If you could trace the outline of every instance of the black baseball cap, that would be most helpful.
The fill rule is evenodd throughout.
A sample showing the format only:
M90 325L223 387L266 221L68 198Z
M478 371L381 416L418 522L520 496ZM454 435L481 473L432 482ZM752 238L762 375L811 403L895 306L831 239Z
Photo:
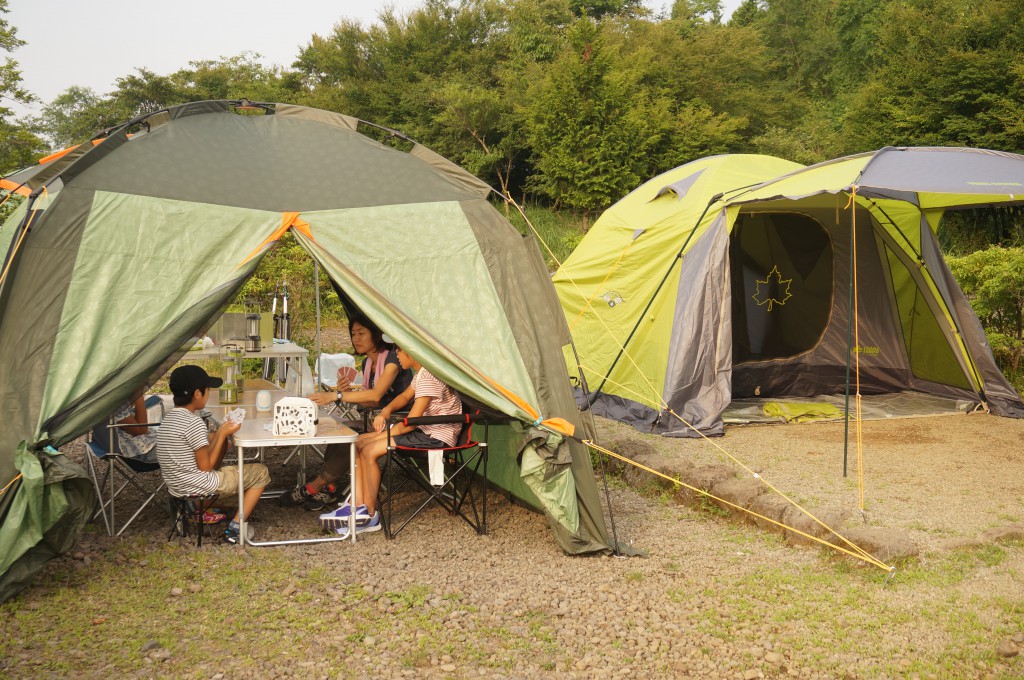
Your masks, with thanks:
M169 386L172 393L176 396L190 399L196 390L204 391L208 388L220 387L224 381L220 378L211 376L201 367L194 365L185 365L177 368L170 374Z

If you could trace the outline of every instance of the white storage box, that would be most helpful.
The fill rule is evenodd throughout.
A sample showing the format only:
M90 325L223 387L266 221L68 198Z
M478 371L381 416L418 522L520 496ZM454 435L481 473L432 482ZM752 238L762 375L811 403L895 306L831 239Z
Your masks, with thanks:
M316 404L309 399L301 397L286 397L279 400L274 407L273 436L314 436L316 432L317 410Z

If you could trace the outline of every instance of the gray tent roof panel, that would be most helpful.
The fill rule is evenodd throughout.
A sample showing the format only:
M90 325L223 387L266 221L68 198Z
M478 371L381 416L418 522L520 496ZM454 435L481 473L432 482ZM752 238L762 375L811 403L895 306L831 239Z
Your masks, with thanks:
M667 193L672 192L676 194L677 198L681 200L701 175L706 168L702 169L684 178L662 188L656 193L655 199Z
M982 149L960 148L917 147L913 148L887 147L879 150L865 167L858 183L861 187L874 187L911 192L974 194L1013 193L1015 188L1024 195L1024 157L1016 154Z

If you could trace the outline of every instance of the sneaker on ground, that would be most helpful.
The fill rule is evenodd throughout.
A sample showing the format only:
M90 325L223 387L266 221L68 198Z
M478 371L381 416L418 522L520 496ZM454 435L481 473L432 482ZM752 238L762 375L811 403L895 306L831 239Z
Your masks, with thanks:
M229 526L224 533L224 538L225 542L235 545L239 544L239 531ZM247 523L246 526L246 541L251 542L254 537L254 530L251 524Z
M379 512L375 512L373 516L363 521L357 520L358 524L356 530L356 534L367 533L372 533L381 529ZM343 527L337 527L335 530L338 535L345 537L349 535L347 519Z
M336 497L326 490L322 490L314 494L307 495L303 504L306 509L310 511L314 511L321 510L327 506L336 502Z
M292 507L304 504L310 496L306 490L304 485L300 485L287 494L282 494L278 499L279 504L284 507Z
M344 505L331 512L326 513L319 515L319 521L320 525L324 530L328 531L336 529L343 529L347 530L351 513L351 506ZM361 505L356 508L356 521L357 525L367 522L371 518L365 505Z

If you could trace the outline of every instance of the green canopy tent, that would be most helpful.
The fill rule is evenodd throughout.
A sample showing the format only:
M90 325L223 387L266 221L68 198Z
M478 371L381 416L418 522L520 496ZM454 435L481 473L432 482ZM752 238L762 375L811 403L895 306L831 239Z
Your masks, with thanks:
M357 307L445 382L478 403L506 415L515 427L498 428L490 448L489 480L546 513L560 547L573 554L607 551L611 548L585 446L566 436L582 425L563 366L561 348L570 339L536 242L516 231L486 200L490 189L458 166L388 130L403 148L386 145L362 133L367 124L339 114L289 105L215 101L188 104L143 116L49 164L28 181L33 205L2 230L6 277L0 286L0 381L5 422L0 429L0 483L8 486L0 499L0 599L15 591L47 559L72 543L94 502L82 472L51 450L81 434L143 386L156 380L212 322L272 246L289 229L353 306ZM57 179L63 184L58 194L43 193Z
M723 434L722 414L733 399L745 397L779 398L841 394L846 390L851 353L862 394L912 392L973 401L1002 416L1024 417L1024 404L997 368L980 323L942 258L934 232L945 210L1019 203L1024 199L1024 156L963 148L887 148L804 168L766 157L722 156L694 161L640 187L605 213L555 276L555 285L573 333L595 412L673 437ZM857 324L851 324L851 289L857 290ZM651 284L665 273L665 285Z

